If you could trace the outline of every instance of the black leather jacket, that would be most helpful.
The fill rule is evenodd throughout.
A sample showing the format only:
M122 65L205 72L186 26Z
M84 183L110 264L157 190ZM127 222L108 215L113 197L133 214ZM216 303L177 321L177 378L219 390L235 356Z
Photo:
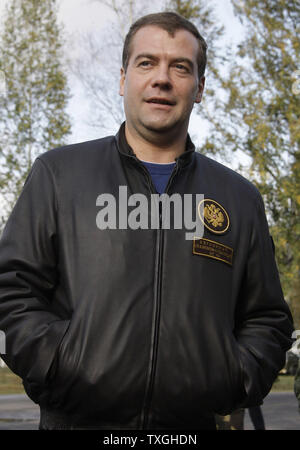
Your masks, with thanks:
M231 264L217 257L214 249L210 255L195 251L194 242L184 238L185 230L175 229L100 230L96 225L97 206L95 201L100 193L110 193L117 197L119 186L127 186L129 193L142 193L149 197L155 191L149 174L126 143L123 124L118 135L52 150L37 158L3 233L0 244L0 329L6 333L6 353L3 358L11 369L23 379L26 392L41 408L41 428L156 429L173 428L196 429L216 412L225 414L240 406L260 405L285 361L285 353L291 345L292 320L288 307L283 298L262 200L256 188L237 173L198 153L189 139L186 151L179 157L168 185L168 194L201 193L221 205L227 213L229 221L226 232L218 234L206 227L203 238L215 245L226 246L233 255Z

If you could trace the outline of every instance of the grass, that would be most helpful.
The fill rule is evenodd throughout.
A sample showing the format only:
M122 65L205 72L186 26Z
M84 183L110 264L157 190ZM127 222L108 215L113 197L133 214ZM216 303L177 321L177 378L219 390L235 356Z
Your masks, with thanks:
M10 394L25 393L21 378L15 375L9 368L5 367L0 369L0 395L6 394ZM280 375L275 381L272 388L272 392L281 391L293 391L294 381L294 376L290 375Z
M279 375L279 376L275 381L272 387L272 392L281 391L293 391L294 387L294 376L292 375Z
M9 368L5 367L4 368L0 368L0 395L7 394L14 394L25 393L21 378L14 374Z

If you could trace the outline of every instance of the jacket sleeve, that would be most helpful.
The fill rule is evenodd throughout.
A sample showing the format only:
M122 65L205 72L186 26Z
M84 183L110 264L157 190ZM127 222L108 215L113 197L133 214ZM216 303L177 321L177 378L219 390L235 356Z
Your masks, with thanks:
M259 194L256 204L256 209L251 211L253 223L251 238L249 243L246 267L240 293L236 314L236 328L235 333L239 348L246 395L240 407L247 407L259 405L270 390L279 372L285 364L286 352L292 344L293 320L288 305L284 300L274 255L274 249L268 226L262 199Z
M3 231L0 242L0 328L5 334L6 354L0 355L12 371L22 378L27 392L34 402L39 403L56 351L69 323L67 320L63 320L51 311L52 295L57 282L56 221L57 204L53 179L48 167L41 160L37 158L31 170L20 195Z

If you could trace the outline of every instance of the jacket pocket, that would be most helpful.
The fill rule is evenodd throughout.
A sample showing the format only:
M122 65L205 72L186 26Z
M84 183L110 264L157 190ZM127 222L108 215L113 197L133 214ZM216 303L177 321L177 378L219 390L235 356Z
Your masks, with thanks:
M220 415L227 415L239 407L246 394L244 386L244 379L242 363L238 344L233 334L230 331L223 336L224 344L220 360L223 367L219 366L220 373L223 373L223 378L221 382L219 376L219 393L216 400L214 412Z
M59 358L61 350L62 347L65 341L68 331L70 327L71 320L66 320L66 326L55 354L54 358L47 376L47 381L49 384L53 384L52 383L55 378L56 373L58 368Z
M55 353L55 355L50 368L47 375L45 393L42 398L40 402L40 406L49 406L52 402L55 395L58 384L58 375L61 365L61 355L62 349L66 342L68 338L68 332L70 328L71 320L65 320L66 324L59 344Z
M50 324L52 336L51 341L54 346L56 343L56 348L53 349L53 357L52 362L49 363L49 369L45 369L46 361L40 361L40 365L41 371L45 371L45 375L42 382L41 381L37 382L37 380L24 378L23 383L25 390L28 396L36 403L42 405L48 402L49 392L48 386L55 370L56 365L56 361L60 346L69 327L70 320L56 320Z
M247 394L245 387L244 371L239 345L234 335L232 335L232 344L233 356L236 363L236 371L233 371L233 375L231 380L232 388L233 395L232 410L239 408L245 399Z

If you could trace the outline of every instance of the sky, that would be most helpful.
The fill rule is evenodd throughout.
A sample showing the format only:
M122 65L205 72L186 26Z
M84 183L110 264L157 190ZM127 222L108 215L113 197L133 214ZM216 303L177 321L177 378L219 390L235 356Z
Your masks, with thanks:
M113 19L113 15L108 7L95 0L57 0L58 8L58 19L63 25L67 39L77 39L81 33L92 31L100 31L109 21ZM69 81L72 97L69 103L68 112L71 117L72 123L72 133L68 138L68 143L80 142L101 137L98 130L93 129L87 124L89 112L89 104L80 84L74 77L70 76ZM241 38L243 30L237 18L234 16L230 0L215 0L216 10L220 23L224 25L226 31L225 40L234 44L238 43ZM205 129L199 125L199 116L192 114L190 122L190 132L196 139L196 145L198 133L205 133ZM2 17L4 5L8 0L0 0L0 17ZM113 133L118 130L112 130Z

